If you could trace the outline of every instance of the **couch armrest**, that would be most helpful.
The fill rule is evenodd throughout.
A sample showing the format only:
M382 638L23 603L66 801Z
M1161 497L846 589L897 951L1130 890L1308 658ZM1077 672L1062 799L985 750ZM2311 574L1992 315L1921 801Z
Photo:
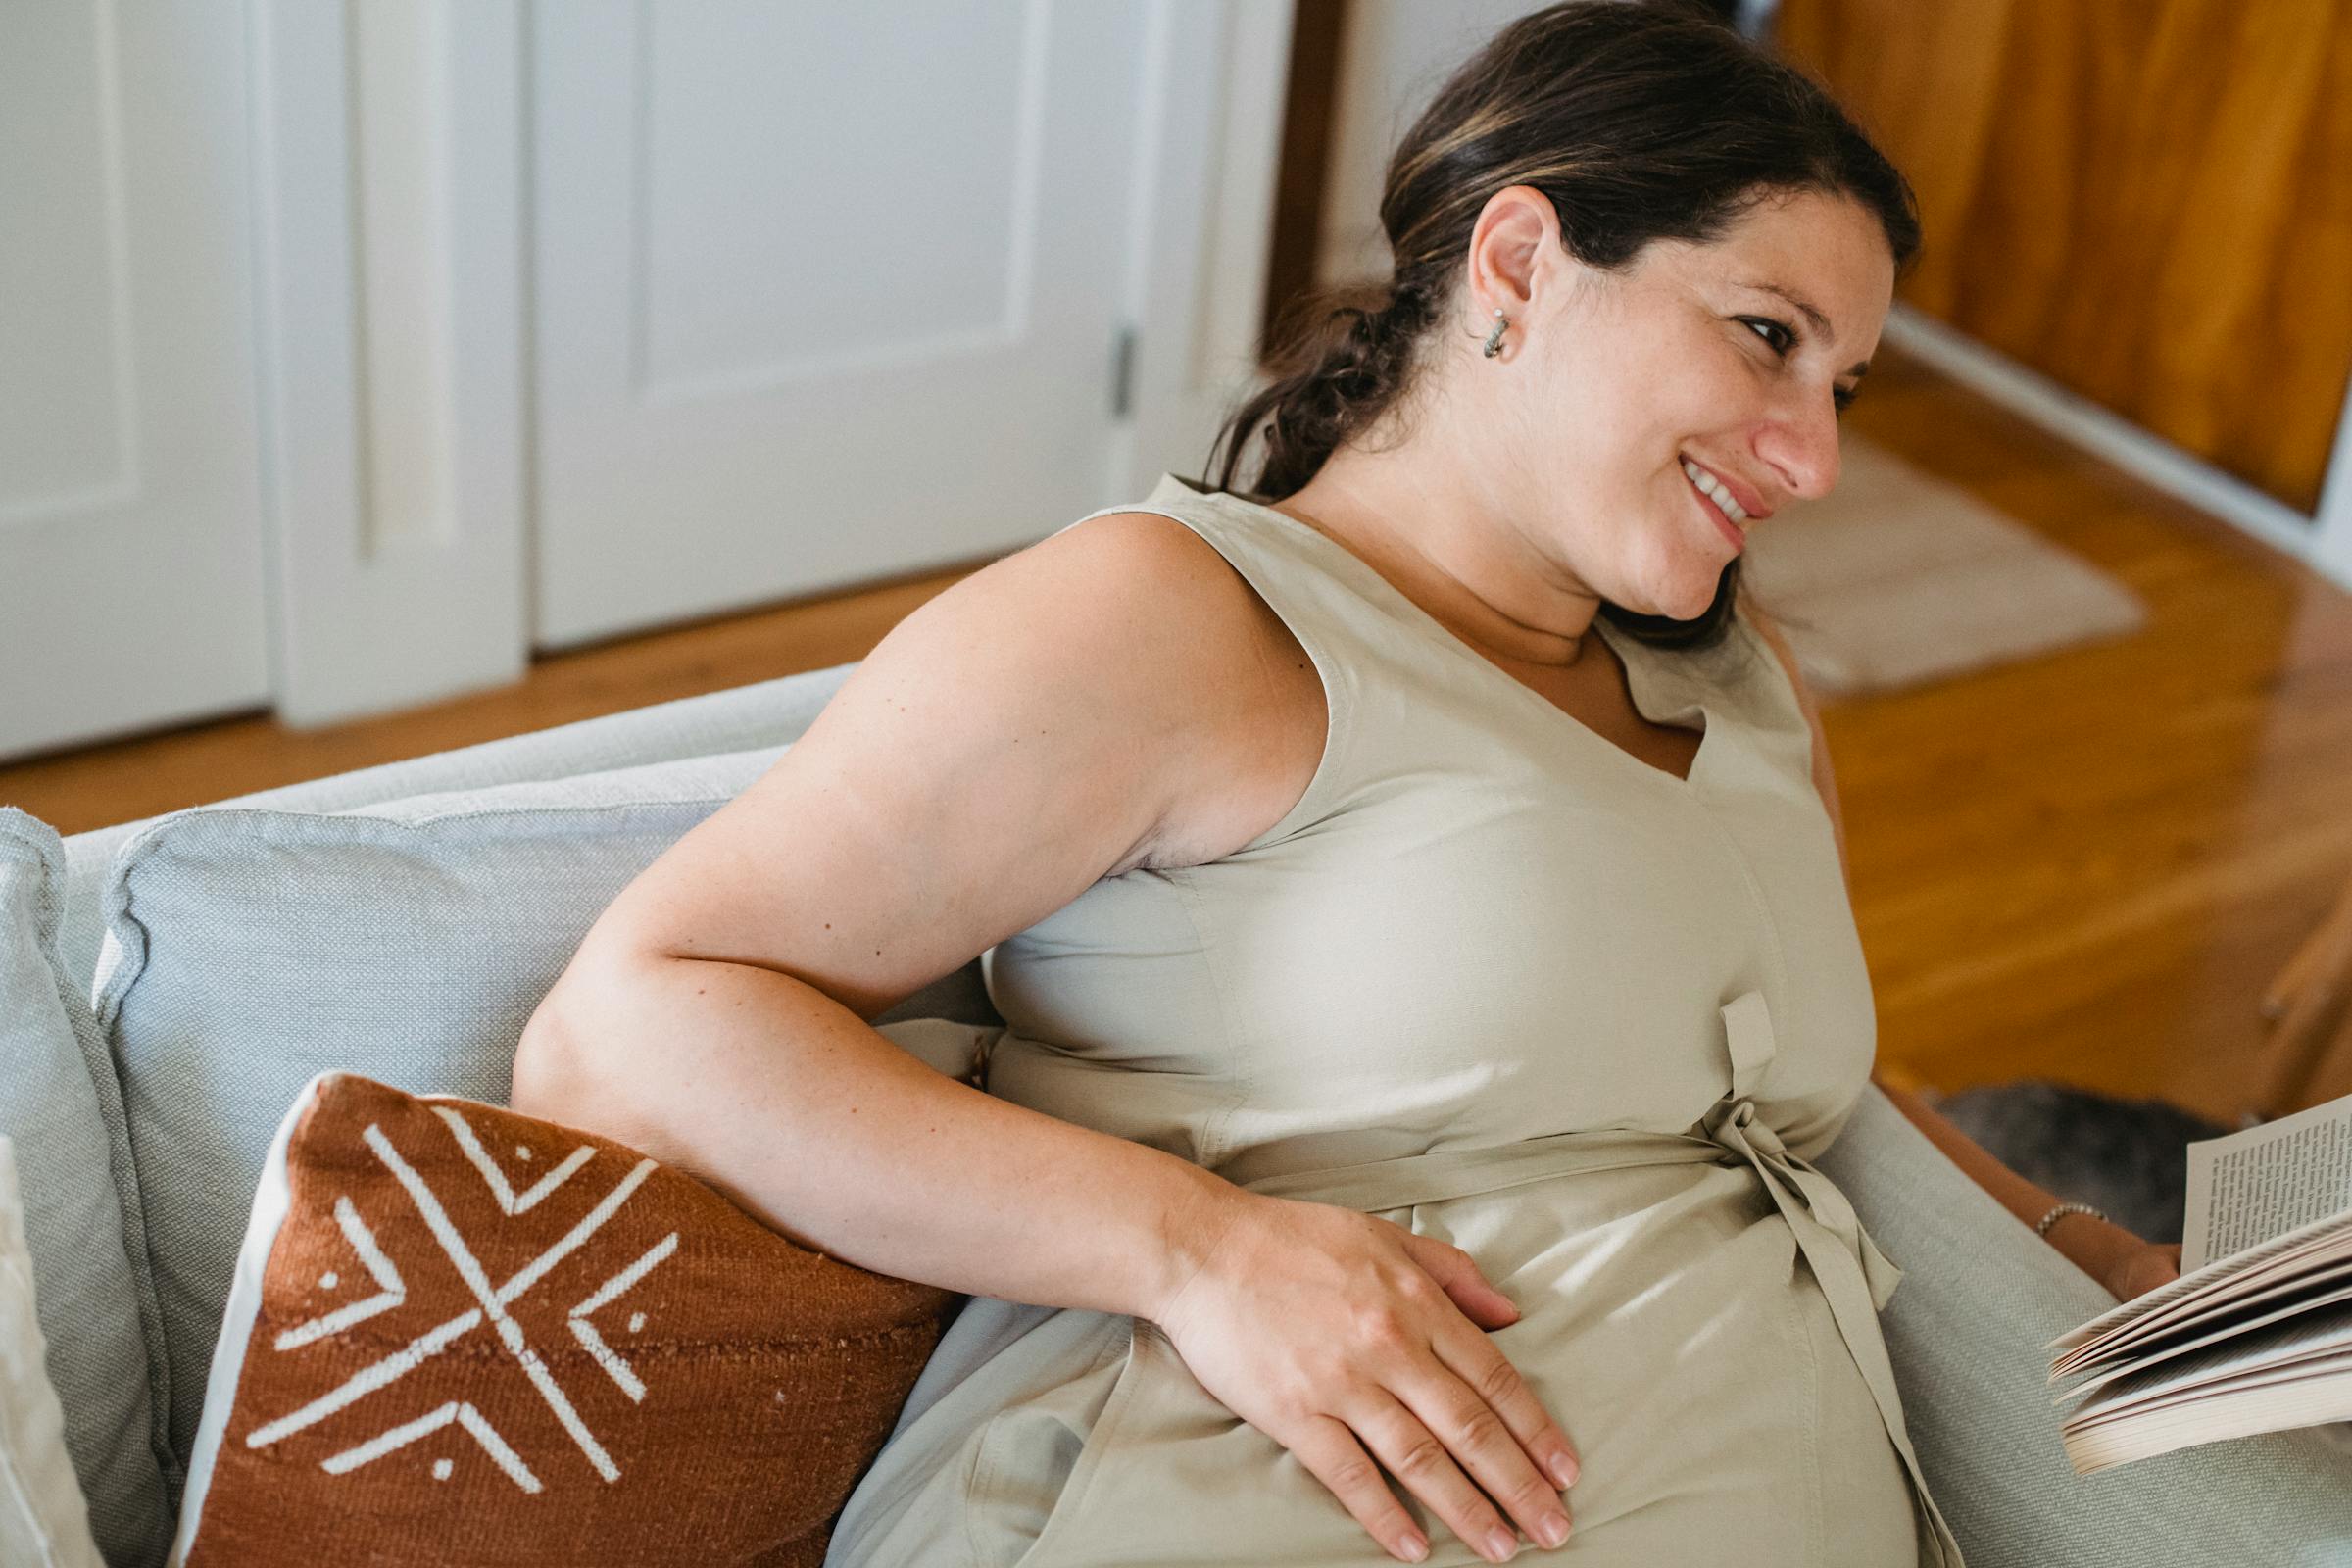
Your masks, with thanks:
M2352 1457L2327 1434L2306 1430L2219 1443L2078 1477L2065 1455L2045 1343L2116 1304L2106 1290L2034 1234L1962 1171L1872 1083L1835 1144L1816 1163L1845 1192L1871 1235L1906 1274L1882 1317L1914 1445L1930 1487L1973 1568L2039 1568L2059 1564L2131 1567L2157 1562L2315 1565L2352 1561Z

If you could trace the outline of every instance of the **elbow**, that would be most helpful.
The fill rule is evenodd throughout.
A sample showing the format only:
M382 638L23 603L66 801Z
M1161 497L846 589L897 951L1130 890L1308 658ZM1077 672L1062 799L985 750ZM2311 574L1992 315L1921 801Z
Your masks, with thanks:
M509 1108L532 1118L609 1138L643 1149L655 1130L646 1124L646 1098L633 1090L630 1063L615 1058L617 1044L611 1030L580 1026L561 980L538 1004L518 1038L513 1067Z
M549 992L527 1021L518 1040L513 1064L510 1107L520 1114L566 1125L581 1126L581 1108L597 1074L584 1042L563 1019L555 991Z

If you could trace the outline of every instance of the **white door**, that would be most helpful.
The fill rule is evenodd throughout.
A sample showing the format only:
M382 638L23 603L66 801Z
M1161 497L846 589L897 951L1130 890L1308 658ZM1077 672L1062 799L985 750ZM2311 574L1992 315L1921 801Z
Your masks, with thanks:
M534 11L534 642L545 649L1018 547L1099 506L1116 465L1125 314L1142 267L1129 238L1162 150L1140 146L1152 92L1214 93L1213 71L1167 80L1210 55L1172 48L1152 27L1213 27L1217 8L1110 0L897 0L883 8L748 0L570 0Z
M0 759L270 703L253 350L246 77L236 9L211 0L42 0L0 4Z

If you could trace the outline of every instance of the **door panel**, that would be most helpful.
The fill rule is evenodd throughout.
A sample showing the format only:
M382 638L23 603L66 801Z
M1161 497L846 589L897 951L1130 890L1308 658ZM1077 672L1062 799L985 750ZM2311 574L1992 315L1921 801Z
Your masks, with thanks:
M1128 280L1148 10L1143 3L903 3L878 11L735 0L567 3L536 10L536 645L555 649L657 624L1018 548L1098 505L1111 466L1113 352Z
M270 694L253 367L245 71L233 10L201 0L121 6L94 0L0 6L0 757L13 757L192 717L268 705Z

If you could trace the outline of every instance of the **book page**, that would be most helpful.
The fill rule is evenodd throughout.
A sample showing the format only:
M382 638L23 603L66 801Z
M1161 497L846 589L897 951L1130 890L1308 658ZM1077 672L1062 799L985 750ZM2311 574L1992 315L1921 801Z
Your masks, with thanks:
M2188 1143L2185 1221L2180 1267L2183 1275L2301 1226L2352 1207L2352 1096L2347 1096L2226 1137Z

